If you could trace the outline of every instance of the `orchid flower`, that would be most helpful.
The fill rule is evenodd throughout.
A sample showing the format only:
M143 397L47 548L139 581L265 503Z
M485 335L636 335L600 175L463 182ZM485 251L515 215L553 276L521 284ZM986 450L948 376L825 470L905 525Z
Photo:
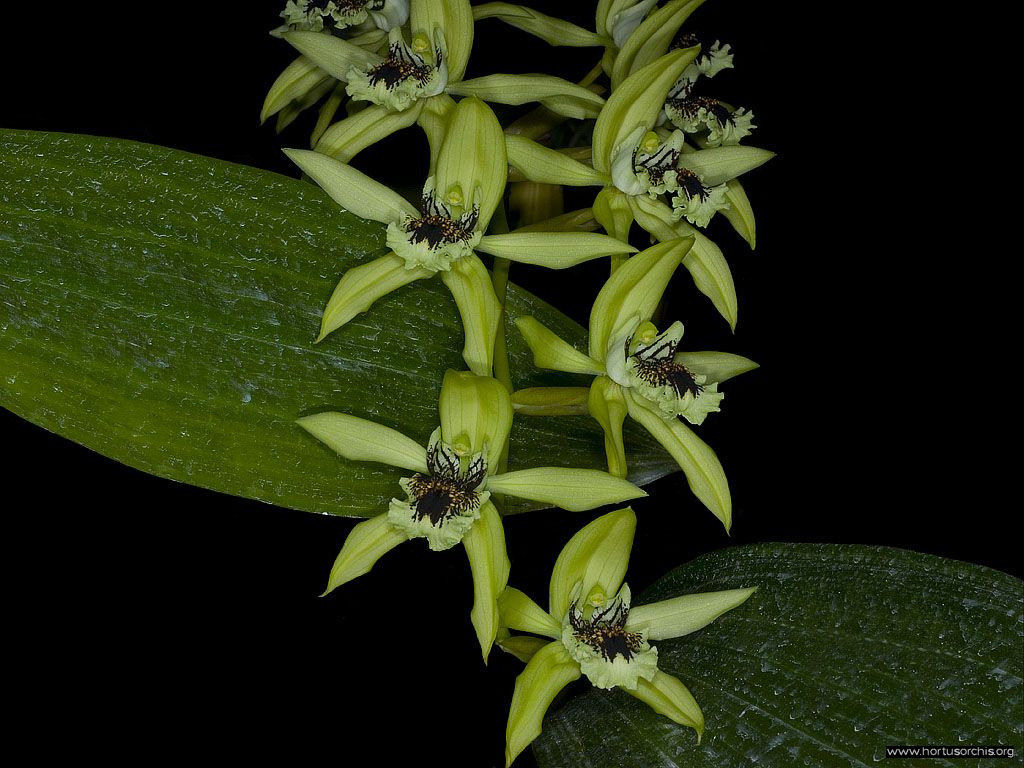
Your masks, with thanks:
M541 733L544 715L560 689L584 675L594 686L605 689L620 688L676 723L696 730L699 741L705 727L704 715L691 693L679 679L658 668L658 650L650 642L680 637L695 632L746 601L756 590L752 588L687 595L646 605L633 606L630 589L624 582L637 521L632 509L626 508L601 516L574 535L559 554L550 579L548 612L522 592L507 586L498 602L502 627L535 635L518 635L499 641L499 646L528 663L517 678L506 731L506 766L510 766L518 755Z
M317 152L290 150L287 155L343 207L364 218L387 224L387 243L392 252L376 260L349 270L340 280L324 311L319 341L367 309L381 297L409 283L439 274L454 296L465 328L464 357L470 369L483 376L491 374L495 339L502 311L489 275L475 250L522 262L562 269L593 258L636 251L631 246L611 237L588 232L483 234L503 195L507 170L504 137L494 113L479 99L467 98L452 110L433 176L427 180L419 210L393 191L347 165Z
M299 419L299 425L346 459L381 463L413 472L412 477L395 478L406 499L392 499L387 511L354 526L334 563L324 595L369 571L382 556L398 545L413 538L425 538L430 549L439 552L463 543L473 572L475 599L471 617L485 661L498 631L496 600L507 584L509 569L501 518L489 496L496 493L579 511L645 496L645 492L627 481L597 470L542 467L497 474L512 424L513 411L507 390L497 380L463 372L447 371L439 398L439 427L430 436L426 446L393 429L355 416L330 411Z
M612 275L595 300L590 317L588 354L582 353L530 316L519 317L515 322L533 352L537 367L595 376L587 397L588 412L603 426L609 471L616 476L626 477L627 466L622 427L627 415L644 427L669 452L686 475L691 490L728 530L731 525L731 497L725 473L714 452L678 418L699 426L709 413L719 411L723 396L717 385L758 365L741 356L715 352L680 352L683 325L677 322L661 333L650 321L670 278L694 244L690 237L660 243L630 258ZM545 400L558 408L565 408L575 391L563 393L557 391L516 393L515 400L522 398L531 413L542 413Z

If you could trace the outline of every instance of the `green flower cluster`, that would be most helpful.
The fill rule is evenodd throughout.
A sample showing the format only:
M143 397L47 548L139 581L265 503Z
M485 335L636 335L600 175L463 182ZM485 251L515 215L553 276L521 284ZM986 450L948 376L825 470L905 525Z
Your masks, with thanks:
M733 64L729 45L702 46L682 26L704 0L598 0L593 31L504 1L471 6L468 0L288 0L277 34L302 54L272 85L262 117L278 116L278 129L323 100L310 149L285 150L294 163L345 210L386 225L387 254L343 274L323 313L319 342L397 288L438 275L453 295L463 324L465 371L448 371L440 389L437 430L415 438L347 413L322 413L300 419L301 426L346 459L395 466L396 499L352 530L334 564L325 594L370 570L380 557L403 542L421 537L433 551L465 546L476 593L471 617L485 662L494 644L528 663L517 681L507 728L508 764L539 734L544 713L559 689L584 674L598 688L621 687L675 722L703 733L704 715L682 682L658 669L657 641L694 632L748 598L753 589L693 595L635 607L624 578L637 519L629 507L600 516L571 538L554 566L547 612L512 586L501 515L502 499L513 497L577 512L645 496L629 479L623 425L627 415L648 431L675 459L697 498L729 529L732 505L726 476L714 452L690 429L722 409L722 383L757 366L743 356L683 349L684 326L679 320L659 328L652 321L680 264L734 329L737 309L734 281L722 252L702 231L719 212L751 247L755 244L754 216L738 177L771 159L771 152L740 144L755 129L752 113L702 94L704 83ZM511 261L562 269L607 256L611 274L593 301L586 352L578 349L529 316L514 319L538 367L594 377L590 386L513 390L504 340L505 290ZM476 23L495 18L554 45L603 48L598 65L578 84L544 74L495 74L465 79ZM589 415L603 426L608 471L546 467L509 469L508 440L514 416ZM429 172L414 203L349 165L360 150L414 124L424 131L430 148ZM563 214L561 187L594 187L591 207ZM556 147L560 124L582 120L575 135L592 135L589 147ZM537 106L504 127L489 104ZM635 223L653 244L639 252L628 242ZM508 232L507 209L518 211L523 226ZM347 96L347 118L334 121Z

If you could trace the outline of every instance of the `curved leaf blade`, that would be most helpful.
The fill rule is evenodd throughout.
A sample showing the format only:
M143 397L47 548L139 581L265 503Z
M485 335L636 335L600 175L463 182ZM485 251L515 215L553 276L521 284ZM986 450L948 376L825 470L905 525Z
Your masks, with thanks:
M430 280L396 291L320 344L313 345L323 307L343 271L386 253L383 227L343 212L315 186L267 172L154 146L101 138L0 130L0 407L116 460L162 477L300 510L365 517L386 509L401 471L342 459L304 433L294 420L313 413L336 410L376 421L424 443L438 423L437 396L445 369L461 369L462 328L453 300L440 281ZM544 465L604 468L601 428L589 418L519 419L513 430L511 468ZM534 315L565 338L581 342L584 330L546 304L512 286L508 298L511 316ZM674 470L673 462L638 429L628 436L636 482L647 482ZM516 386L580 385L585 379L536 372L526 346L513 333L509 341Z

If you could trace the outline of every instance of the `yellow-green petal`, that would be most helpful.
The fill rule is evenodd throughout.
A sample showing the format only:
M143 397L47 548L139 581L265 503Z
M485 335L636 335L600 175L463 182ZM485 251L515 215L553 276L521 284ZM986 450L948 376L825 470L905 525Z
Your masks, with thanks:
M705 0L673 0L649 15L625 42L616 58L611 77L613 90L619 87L626 78L635 72L668 52L670 44L682 25L692 12L702 5Z
M522 673L517 677L506 731L506 768L510 766L517 756L541 733L543 717L554 698L562 688L579 678L581 673L579 665L569 657L562 644L558 641L549 643L535 653Z
M712 148L681 154L678 161L679 165L696 173L705 186L716 186L735 178L762 165L774 157L775 153L752 146L737 145Z
M757 363L745 357L729 353L710 351L676 353L676 361L684 365L691 373L706 376L708 382L722 382L760 367Z
M519 590L508 586L497 601L501 617L501 624L509 629L541 635L554 639L560 638L562 631L561 623L548 614L525 594Z
M558 184L570 186L603 186L610 183L610 178L607 174L599 172L590 166L573 159L566 154L542 145L526 137L517 135L506 135L506 142L509 165L520 172L527 180L549 184Z
M598 258L614 255L634 253L637 249L622 241L610 236L589 232L533 233L519 231L500 235L484 236L477 247L478 251L515 261L555 269L565 269Z
M474 96L489 102L510 105L520 105L538 101L559 114L578 119L597 117L605 103L603 98L589 89L561 78L540 74L495 74L451 84L448 89L449 93L466 96Z
M730 203L730 207L719 211L730 223L734 229L749 245L752 250L756 248L756 223L753 209L744 189L738 180L734 179L727 182L726 200Z
M518 635L499 640L497 641L497 645L504 651L514 656L524 663L528 663L539 650L549 644L550 640L524 635Z
M633 399L627 391L626 396L630 416L641 424L669 453L684 472L691 490L704 505L721 521L727 531L731 528L732 512L731 495L724 470L714 451L691 430L678 419L667 419Z
M499 629L499 615L498 598L506 589L510 568L501 519L492 502L488 501L481 506L481 516L462 540L470 563L474 586L474 601L470 616L481 648L485 665Z
M640 678L638 687L634 690L622 689L649 706L655 711L684 726L694 728L699 742L703 735L705 723L703 714L695 699L683 683L673 676L659 670L650 682Z
M439 401L439 414L443 440L452 446L462 440L469 440L467 448L470 453L477 453L487 448L488 469L492 473L498 465L511 428L513 413L508 392L500 382L488 376L478 376L468 372L459 372L448 370L443 380Z
M449 271L439 273L441 278L450 291L459 309L463 324L465 338L463 352L463 357L470 370L481 376L490 376L492 372L495 340L501 316L501 305L495 294L489 273L477 256L469 255L455 261Z
M694 60L699 49L695 47L672 52L658 59L632 75L613 91L597 120L593 136L593 164L597 170L608 173L611 169L612 150L640 125L647 130L652 129L662 109L667 93L686 67Z
M428 472L426 461L426 450L424 446L394 429L358 417L336 412L324 412L301 418L297 422L301 427L343 457L356 461L377 462L424 474Z
M554 46L583 47L602 46L607 41L599 35L569 22L539 12L524 6L501 2L491 2L473 7L474 18L478 21L496 17L505 23L529 33Z
M679 597L650 604L631 607L626 626L628 631L646 630L648 639L653 640L669 639L686 635L701 629L728 611L742 604L755 592L757 588L748 588L684 595Z
M338 587L370 571L375 563L385 554L408 539L405 534L391 526L385 513L357 524L351 531L333 565L327 587L321 595L326 595Z
M324 310L318 342L335 330L343 326L359 314L368 310L376 300L416 280L432 277L434 273L422 268L408 269L404 260L398 257L393 252L371 262L348 270L341 278Z
M450 115L455 106L455 101L449 96L443 93L430 98L419 101L424 106L419 115L417 122L424 132L427 138L430 151L430 160L428 176L433 176L436 172L437 161L447 129Z
M300 101L309 94L316 91L322 84L332 79L329 75L304 56L300 56L281 73L272 85L266 97L261 113L260 121L262 123L295 101Z
M401 112L393 112L380 105L370 104L358 112L334 124L325 131L315 146L316 151L330 156L346 164L361 151L388 136L413 124L419 117L423 103L422 99L409 109Z
M486 487L492 492L552 505L571 511L582 511L647 496L646 492L624 479L599 470L552 467L541 467L515 471L491 477Z
M560 553L552 573L549 589L549 613L554 617L566 617L569 607L572 593L577 584L581 584L583 596L596 587L601 589L609 598L617 593L623 581L628 564L636 523L635 514L631 508L627 507L603 515L586 526L573 536Z
M622 427L628 411L621 386L606 376L599 376L593 381L588 398L588 408L590 415L598 421L604 432L604 441L609 473L617 477L626 477L628 471L623 439Z
M310 150L284 149L285 154L304 172L341 206L360 217L387 224L400 221L406 216L418 217L419 213L410 203L389 188L348 165L324 154Z
M485 231L492 215L504 195L507 172L507 157L503 131L493 111L478 98L466 98L450 112L447 127L437 160L435 174L435 188L438 198L453 208L467 209L473 205L478 191L480 209L477 230ZM453 214L458 215L459 211L453 209Z
M347 81L349 71L352 67L367 69L383 62L382 57L363 48L335 36L319 32L299 31L292 31L281 34L283 38L317 66L337 80Z
M679 238L657 244L633 256L620 266L604 285L594 302L590 317L589 353L593 359L604 362L609 342L617 331L631 318L635 316L642 322L651 318L674 272L693 244L693 238Z
M588 414L587 404L590 389L583 387L538 387L519 390L512 393L511 398L515 413L530 416L580 416Z
M603 366L582 352L574 348L531 316L516 318L515 323L533 353L535 367L574 373L601 375L605 372Z

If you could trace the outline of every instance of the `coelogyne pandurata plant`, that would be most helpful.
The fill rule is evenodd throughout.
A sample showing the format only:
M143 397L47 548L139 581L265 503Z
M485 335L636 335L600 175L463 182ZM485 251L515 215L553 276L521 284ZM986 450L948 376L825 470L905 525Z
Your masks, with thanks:
M722 383L757 366L738 354L687 350L679 318L660 328L653 321L676 269L682 264L734 329L737 318L736 293L725 255L702 231L721 213L752 248L756 232L752 210L737 177L762 165L772 153L739 144L755 130L752 113L700 94L702 83L732 66L731 48L718 42L705 47L682 25L703 0L598 0L594 32L519 5L445 0L288 1L277 34L303 54L272 86L263 117L278 114L279 129L328 94L307 149L286 150L297 166L343 208L386 226L387 254L345 272L323 310L319 339L359 331L351 321L381 298L438 274L450 291L462 320L466 372L448 371L440 388L436 430L409 436L353 413L323 412L298 420L304 429L348 461L371 461L395 467L395 498L351 531L334 563L325 594L370 571L379 558L403 542L422 538L432 551L464 545L476 591L471 617L485 662L494 643L528 663L516 684L507 729L508 764L540 733L543 716L559 689L583 675L597 688L622 688L676 724L704 732L704 714L683 683L658 668L656 641L692 633L747 599L756 585L633 607L624 578L636 521L631 508L599 516L569 541L554 567L547 612L507 584L516 560L506 552L502 515L509 497L578 512L645 496L629 481L624 420L631 417L661 443L682 469L695 495L729 528L732 504L725 473L713 451L691 430L722 410ZM512 261L560 270L607 256L609 277L593 301L586 354L528 315L514 318L539 368L594 377L589 387L535 387L514 392L505 336L505 294ZM554 45L601 49L599 61L578 84L548 74L465 76L473 48L475 22L498 19ZM515 415L531 418L589 414L603 427L608 470L520 466L508 446ZM429 148L427 179L413 202L350 165L360 150L414 124L426 132ZM560 194L546 194L540 184L597 188L591 208L563 215ZM630 245L632 223L646 231L641 247ZM521 212L520 231L509 231L509 210ZM565 136L589 137L590 145L563 145ZM333 122L347 96L346 118ZM534 103L526 112L506 108Z

